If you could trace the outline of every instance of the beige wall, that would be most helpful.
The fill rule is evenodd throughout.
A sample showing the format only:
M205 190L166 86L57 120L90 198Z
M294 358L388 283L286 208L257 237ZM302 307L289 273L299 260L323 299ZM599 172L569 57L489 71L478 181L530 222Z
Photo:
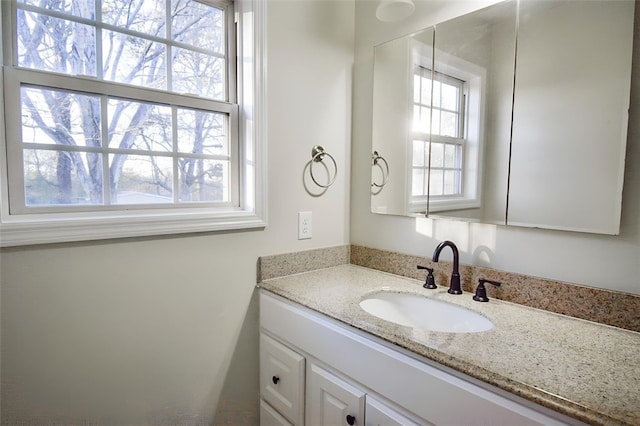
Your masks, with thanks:
M217 406L221 410L217 422L255 425L258 392L257 331L257 309L253 297L256 280L256 261L259 256L348 243L351 82L354 8L353 2L270 1L268 7L268 225L266 230L13 248L0 251L2 330L2 424L71 424L213 424ZM323 145L338 163L339 173L334 185L321 197L311 197L303 187L303 171L315 144ZM313 239L297 241L297 211L313 211Z
M492 1L435 1L417 0L414 15L399 23L381 23L375 19L376 2L356 1L356 47L354 68L351 213L351 243L421 256L431 256L438 242L449 238L457 243L464 263L493 267L498 269L627 292L640 293L640 118L640 42L638 38L640 19L636 10L636 34L627 156L620 236L611 236L488 225L471 224L453 221L418 219L370 214L370 196L371 116L373 69L373 46L496 2Z

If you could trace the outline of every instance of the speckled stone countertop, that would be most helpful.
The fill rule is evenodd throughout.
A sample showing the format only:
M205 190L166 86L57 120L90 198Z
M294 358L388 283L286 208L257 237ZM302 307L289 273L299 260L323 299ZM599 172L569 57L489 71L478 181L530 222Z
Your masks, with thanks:
M623 424L640 425L640 333L625 330L493 299L487 304L472 301L472 294L450 295L443 286L435 290L422 289L422 282L353 265L341 265L334 267L261 281L260 287L444 365L532 401L590 424ZM369 314L360 308L359 303L365 296L382 290L415 293L463 306L489 318L495 324L491 330L478 333L451 333L433 332L396 325Z

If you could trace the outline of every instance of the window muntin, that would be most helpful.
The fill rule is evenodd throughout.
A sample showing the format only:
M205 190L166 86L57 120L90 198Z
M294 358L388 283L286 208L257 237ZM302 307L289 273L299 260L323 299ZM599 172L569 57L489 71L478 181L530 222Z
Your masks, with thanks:
M6 107L22 111L17 129L8 129L8 133L18 137L8 147L10 176L23 176L23 186L12 182L10 213L118 210L125 206L170 208L193 204L216 207L237 206L239 202L237 131L237 106L226 101L236 97L225 80L231 65L227 55L227 22L229 9L189 0L104 0L97 14L84 2L64 2L42 0L15 3L15 68L5 68ZM167 13L163 10L171 10L171 25L166 25ZM197 101L193 93L212 100ZM122 90L121 83L138 87ZM126 96L110 96L115 92L126 93Z
M414 71L413 100L413 114L412 129L413 139L411 196L416 200L423 199L428 196L436 198L457 197L463 194L462 176L464 147L464 110L465 100L464 89L465 81L437 72L432 80L432 70L419 66Z

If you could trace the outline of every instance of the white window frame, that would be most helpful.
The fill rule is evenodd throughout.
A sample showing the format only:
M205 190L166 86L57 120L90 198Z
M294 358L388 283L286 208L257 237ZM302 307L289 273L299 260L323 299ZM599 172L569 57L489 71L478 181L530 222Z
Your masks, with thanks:
M12 214L9 209L11 181L15 178L8 174L7 144L11 135L7 135L4 121L14 119L16 112L5 111L4 102L0 102L0 115L5 118L0 122L0 247L35 244L172 234L202 232L265 227L267 223L266 210L266 83L264 69L266 61L266 2L258 0L235 0L235 16L238 38L237 48L238 104L238 133L239 137L238 154L240 198L238 208L223 208L190 206L165 209L147 209L127 210L126 206L121 210L93 212L89 214L82 212L60 213ZM15 78L15 71L8 66L4 66L0 75L2 82ZM4 30L10 28L11 16L3 9L1 22ZM6 93L3 82L0 96L4 99ZM5 44L2 51L11 52L10 46ZM9 43L7 37L3 37L4 43Z

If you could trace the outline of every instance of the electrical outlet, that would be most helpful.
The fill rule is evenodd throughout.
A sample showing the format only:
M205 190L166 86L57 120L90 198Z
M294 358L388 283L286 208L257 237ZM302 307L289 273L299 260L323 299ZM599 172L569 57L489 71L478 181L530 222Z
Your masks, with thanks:
M312 239L312 212L307 211L305 212L298 212L298 240L305 239Z

